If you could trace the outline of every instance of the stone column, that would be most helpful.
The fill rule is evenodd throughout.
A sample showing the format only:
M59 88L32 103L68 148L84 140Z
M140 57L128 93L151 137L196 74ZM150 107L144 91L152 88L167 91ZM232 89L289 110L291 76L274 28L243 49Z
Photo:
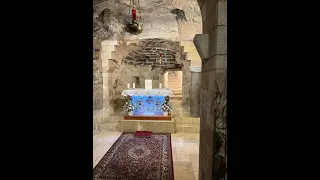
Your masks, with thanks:
M227 74L227 0L204 0L202 1L198 1L201 8L203 23L203 34L197 34L194 38L194 43L202 60L201 81L201 92L200 96L201 100L200 111L200 132L199 155L199 180L216 179L223 179L225 172L220 170L225 168L226 159L226 155L221 153L222 148L216 145L221 136L220 130L221 126L220 122L226 122L226 108L227 98L226 94L227 90L226 86ZM222 143L227 147L226 141L225 136L222 140ZM234 148L240 148L237 144Z
M166 86L167 83L168 85L168 72L165 72L163 76L163 85L162 85L164 89Z
M193 117L200 117L200 94L201 76L201 66L195 67L190 66L191 76L191 81L190 98L190 116Z
M101 57L102 61L102 65L103 85L103 118L105 121L108 116L113 113L113 111L110 105L109 82L111 78L111 74L108 71L110 67L109 66L109 59L112 59L113 57L113 53L114 53L116 49L117 41L113 41L107 40L101 43L102 50Z

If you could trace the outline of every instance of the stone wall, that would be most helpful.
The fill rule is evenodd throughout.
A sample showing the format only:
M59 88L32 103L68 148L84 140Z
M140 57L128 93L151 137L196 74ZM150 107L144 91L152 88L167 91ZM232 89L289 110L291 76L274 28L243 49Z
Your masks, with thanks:
M98 110L103 108L103 99L102 82L102 73L101 68L102 64L101 57L101 47L95 44L93 47L93 110Z
M102 71L101 48L101 44L100 46L101 41L97 40L94 40L93 45L93 109L94 113L93 122L93 130L97 129L96 128L96 124L102 119L101 117L102 115L101 114L103 107L103 88L102 75Z
M183 57L184 61L182 61L183 66L182 69L182 79L183 77L182 84L182 103L185 104L189 104L190 102L190 98L191 81L191 74L189 66L190 66L190 61L187 61L184 55Z
M202 65L200 103L200 141L199 164L199 180L213 180L218 179L219 173L226 163L226 155L223 147L226 134L224 128L226 125L226 114L227 98L226 94L227 64L227 0L198 0L202 15L203 25L203 34L209 34L210 38L209 51L209 59L202 59ZM223 146L220 148L219 144Z
M150 65L154 67L159 67L163 68L170 67L175 67L175 64L178 64L178 61L181 62L180 58L181 56L181 51L179 42L176 42L164 39L159 39L156 38L152 39L148 39L139 41L136 45L136 48L127 54L123 62L131 65ZM160 56L160 52L162 55L162 64L160 64L159 60Z

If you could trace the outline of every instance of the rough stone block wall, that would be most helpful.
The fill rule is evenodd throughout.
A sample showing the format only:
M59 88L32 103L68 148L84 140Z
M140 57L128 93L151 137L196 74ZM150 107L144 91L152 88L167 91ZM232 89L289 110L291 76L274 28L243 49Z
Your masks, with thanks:
M156 38L152 39L148 39L139 41L136 46L136 49L128 53L124 60L124 63L131 65L149 65L157 67L164 67L162 68L169 67L174 67L175 65L181 63L177 61L179 61L181 56L181 51L179 42L172 41L164 39L159 39ZM163 56L162 57L162 62L163 60L162 66L161 66L159 62L160 52Z
M102 68L101 55L101 50L99 47L95 46L93 48L93 110L99 110L103 108L103 100L102 77L101 66Z
M94 40L93 47L93 130L96 130L96 125L102 120L103 102L103 88L102 69L101 50L100 41L98 40Z
M226 114L227 98L226 94L227 64L227 0L198 0L202 15L203 25L203 34L209 34L210 38L209 53L209 59L205 60L202 60L201 85L200 102L200 141L199 164L199 180L213 180L218 179L219 173L218 169L222 167L221 164L227 163L220 157L226 157L224 144L226 132L225 133L226 119ZM215 143L217 139L221 139L223 145L220 149Z

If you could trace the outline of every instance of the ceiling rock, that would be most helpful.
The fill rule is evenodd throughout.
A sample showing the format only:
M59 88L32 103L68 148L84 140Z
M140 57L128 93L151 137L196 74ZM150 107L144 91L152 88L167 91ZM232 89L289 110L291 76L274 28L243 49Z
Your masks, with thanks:
M160 38L178 41L183 40L192 40L195 34L202 34L202 22L200 10L197 0L140 0L140 12L137 4L138 0L135 0L137 13L137 18L138 22L143 24L143 32L138 35L132 35L126 32L126 25L131 22L131 15L130 0L93 0L93 25L94 37L104 39L131 40L131 41L149 38ZM140 18L140 13L141 15L141 21Z

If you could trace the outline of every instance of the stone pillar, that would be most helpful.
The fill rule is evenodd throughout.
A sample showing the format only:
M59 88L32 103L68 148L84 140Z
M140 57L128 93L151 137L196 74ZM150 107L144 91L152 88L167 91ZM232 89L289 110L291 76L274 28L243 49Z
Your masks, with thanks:
M227 90L226 86L227 74L227 0L198 0L201 11L203 22L203 34L196 35L194 38L194 43L202 60L200 106L200 132L199 155L199 180L211 180L222 179L226 172L220 170L223 169L226 162L226 154L221 153L222 148L216 145L221 137L222 143L227 147L226 140L226 136L221 136L225 133L220 133L222 126L226 120L226 108L227 98L226 94Z
M94 39L93 44L94 49L93 54L93 78L94 76L93 83L93 131L97 130L97 124L100 123L103 118L103 90L102 77L101 70L102 72L101 53L101 41L98 39Z
M194 41L189 40L187 41L181 41L181 45L183 48L183 53L185 53L185 57L188 63L189 64L184 64L184 68L182 68L183 76L182 75L183 80L182 87L182 99L184 104L189 104L190 106L191 96L190 98L191 90L191 73L189 69L190 66L193 67L201 66L201 58L193 42Z
M168 72L165 72L163 76L163 88L166 88L166 84L168 84Z
M191 81L190 98L190 116L193 117L200 117L200 94L201 76L201 66L195 67L190 66L191 76Z
M113 111L110 105L110 96L109 92L110 92L109 82L111 78L111 74L108 71L110 67L109 66L109 60L113 58L113 53L115 52L117 44L117 41L113 41L107 40L101 43L102 50L101 54L102 64L103 86L103 119L105 120L109 115L113 113Z

